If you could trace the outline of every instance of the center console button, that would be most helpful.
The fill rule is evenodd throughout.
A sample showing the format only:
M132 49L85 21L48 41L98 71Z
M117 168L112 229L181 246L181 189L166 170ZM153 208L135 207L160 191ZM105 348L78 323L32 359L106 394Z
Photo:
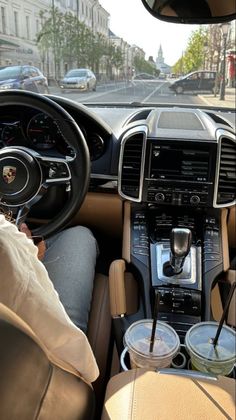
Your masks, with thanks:
M160 202L164 202L165 200L165 195L164 194L159 192L159 194L158 192L155 196L155 201Z
M200 197L197 195L192 195L190 198L190 202L192 205L196 205L200 203Z

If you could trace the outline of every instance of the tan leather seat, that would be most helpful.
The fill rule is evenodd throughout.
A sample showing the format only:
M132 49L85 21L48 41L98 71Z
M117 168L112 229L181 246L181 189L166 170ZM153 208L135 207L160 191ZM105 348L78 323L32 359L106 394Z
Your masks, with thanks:
M20 318L4 305L0 305L0 415L0 419L5 420L30 420L34 419L47 420L57 419L58 420L71 420L84 419L89 420L93 418L95 405L93 389L81 379L70 373L65 371L51 363L45 351L30 328Z
M217 380L209 380L192 377L183 376L150 371L143 369L132 369L132 370L116 375L109 381L107 389L104 407L103 411L102 420L169 420L173 419L190 420L216 420L235 419L235 380L224 377L221 377Z
M28 326L10 310L0 304L0 420L31 420L35 419L46 420L76 420L80 419L91 420L95 417L95 398L93 389L81 379L61 369L50 362L44 350ZM105 388L105 374L110 338L110 329L111 325L108 290L108 277L101 275L96 275L90 314L88 333L90 343L96 357L101 374L95 386L101 394L102 387Z

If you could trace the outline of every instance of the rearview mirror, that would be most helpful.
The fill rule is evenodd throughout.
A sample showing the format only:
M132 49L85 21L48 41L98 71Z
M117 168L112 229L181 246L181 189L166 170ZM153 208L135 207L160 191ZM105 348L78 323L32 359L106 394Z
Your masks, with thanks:
M143 3L147 10L155 17L161 20L176 23L198 24L205 23L218 23L232 20L236 18L236 4L235 0L142 0Z

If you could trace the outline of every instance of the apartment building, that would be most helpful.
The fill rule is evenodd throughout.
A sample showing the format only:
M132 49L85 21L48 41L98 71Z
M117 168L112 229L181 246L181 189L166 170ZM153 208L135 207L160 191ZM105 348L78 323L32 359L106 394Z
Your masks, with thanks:
M109 14L100 4L98 0L0 0L0 66L27 64L31 64L41 68L43 63L42 57L36 43L37 35L41 28L40 10L46 11L53 7L57 8L63 12L70 12L77 16L80 21L85 23L94 33L101 32L104 36L108 36L108 30ZM53 76L53 60L51 54L48 60L48 73Z

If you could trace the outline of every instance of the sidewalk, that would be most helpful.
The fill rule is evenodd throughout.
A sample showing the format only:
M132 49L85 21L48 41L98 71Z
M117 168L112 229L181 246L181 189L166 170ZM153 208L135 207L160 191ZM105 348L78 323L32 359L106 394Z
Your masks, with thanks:
M205 103L209 106L224 107L234 108L235 110L236 104L236 88L227 88L226 86L225 95L225 100L220 100L219 97L219 93L215 98L214 94L210 94L198 95L199 98Z

